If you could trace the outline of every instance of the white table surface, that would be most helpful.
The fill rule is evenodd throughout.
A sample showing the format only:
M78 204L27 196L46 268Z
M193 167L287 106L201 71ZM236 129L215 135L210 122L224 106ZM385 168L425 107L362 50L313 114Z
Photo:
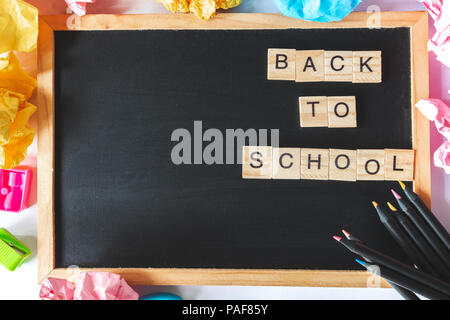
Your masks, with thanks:
M174 286L166 287L152 286L134 288L141 294L165 291L181 295L185 299L402 299L393 289L369 288L321 288L299 287L265 287L221 286ZM38 299L36 243L37 225L36 186L36 179L33 179L30 201L31 207L19 213L0 212L0 227L6 228L34 251L32 257L15 272L11 272L0 266L0 299ZM88 13L166 13L164 7L153 0L99 0L94 4L88 5ZM434 212L447 228L450 229L450 176L444 174L443 170L432 166L432 199ZM450 69L443 66L436 61L433 54L430 54L430 97L439 98L449 103L448 89L450 88ZM378 5L381 11L425 10L422 4L414 0L365 0L358 6L357 11L365 11L369 5ZM234 12L279 12L273 0L243 0L243 4L237 8L233 9ZM39 8L41 14L60 14L65 12L64 0L27 0L32 4ZM31 167L35 168L37 149L35 140L29 149L28 156L22 164ZM431 131L431 150L433 151L444 141L432 126ZM32 125L36 125L35 115L32 120ZM430 24L430 35L434 32ZM37 177L35 169L33 178Z

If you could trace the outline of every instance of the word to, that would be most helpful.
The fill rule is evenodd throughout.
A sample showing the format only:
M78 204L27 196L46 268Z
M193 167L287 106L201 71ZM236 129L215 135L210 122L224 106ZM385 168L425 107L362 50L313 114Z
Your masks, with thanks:
M318 127L341 128L357 127L356 106L356 98L353 96L331 97L319 96L314 97L299 97L300 123L300 127Z
M387 149L375 150L365 149L361 150L298 148L277 148L268 146L243 146L242 179L300 179L349 181L364 180L402 180L409 181L413 180L414 166L414 150L396 149Z
M380 83L382 80L382 66L381 51L335 51L313 50L278 49L270 48L268 51L268 67L267 80L294 80L297 82L342 82L365 83Z

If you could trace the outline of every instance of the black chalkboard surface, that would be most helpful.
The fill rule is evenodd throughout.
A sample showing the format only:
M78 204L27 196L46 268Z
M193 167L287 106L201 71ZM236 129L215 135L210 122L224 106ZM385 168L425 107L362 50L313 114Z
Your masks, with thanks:
M75 265L82 267L127 267L290 269L359 269L352 256L331 238L344 228L375 248L403 259L402 253L381 224L371 204L371 200L389 200L392 182L347 182L300 180L242 180L240 165L174 165L171 161L171 133L178 128L185 128L192 132L195 119L203 122L203 129L252 128L280 128L280 146L355 149L412 148L411 110L410 28L383 28L379 29L195 30L90 31L55 31L55 38L55 266L59 268ZM296 83L292 81L267 81L267 48L280 48L340 50L383 50L383 82L379 84L325 83ZM299 128L298 96L330 96L356 95L359 127L349 129Z

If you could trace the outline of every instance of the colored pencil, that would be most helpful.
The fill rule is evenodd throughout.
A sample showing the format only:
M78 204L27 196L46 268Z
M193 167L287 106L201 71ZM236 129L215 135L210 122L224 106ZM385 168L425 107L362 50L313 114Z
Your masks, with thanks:
M395 283L390 280L386 279L385 279L394 290L401 296L406 300L415 300L413 301L421 300L414 292Z
M442 300L449 300L450 296L448 296L423 284L405 276L386 267L381 265L372 265L363 261L356 259L356 261L364 267L370 272L383 278L387 281L389 281L401 287L409 290L408 292L412 291L417 293L429 299ZM407 295L404 299L408 299L411 296ZM412 299L416 300L413 296Z
M447 270L450 270L450 253L440 239L436 236L434 232L418 213L412 207L406 199L404 199L393 190L391 190L399 205L402 210L412 221L419 230L439 257L445 264L447 266Z
M386 279L386 280L396 292L406 300L420 300L420 299L415 293L396 284ZM350 240L357 241L363 242L362 241L355 237L345 230L342 230L343 234ZM368 258L363 257L367 262L371 263L371 262Z
M450 284L445 282L430 275L415 269L389 256L368 247L360 242L346 239L336 236L332 237L354 253L367 258L376 263L384 265L388 268L400 273L405 276L415 280L425 285L427 285L437 290L446 295L450 295Z
M441 276L447 278L448 271L444 264L441 261L439 257L423 236L405 213L396 209L392 204L388 202L388 206L395 215L400 224L413 240L422 253L424 254L432 266L430 273L436 276Z
M400 286L390 280L386 279L385 279L396 292L406 300L412 300L414 301L421 300L414 292L406 288Z
M414 192L407 187L403 182L399 181L400 185L407 197L411 202L424 219L433 230L443 243L444 243L448 250L450 250L450 235L447 231L419 196Z
M375 208L381 222L386 228L391 235L402 248L410 259L412 263L416 265L424 271L432 273L433 268L419 249L414 242L398 222L396 218L391 214L386 213L385 210L374 201L372 203Z

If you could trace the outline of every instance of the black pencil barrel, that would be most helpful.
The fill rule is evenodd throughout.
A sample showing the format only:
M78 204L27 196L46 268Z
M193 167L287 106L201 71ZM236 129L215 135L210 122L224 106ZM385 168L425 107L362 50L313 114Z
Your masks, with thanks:
M433 273L433 268L419 249L414 242L398 222L395 217L391 214L386 213L380 206L376 206L376 210L380 219L380 220L392 236L405 252L412 262L423 270L428 272Z
M410 188L405 187L404 191L406 195L411 202L424 219L433 230L440 239L445 245L450 252L450 235L444 227L435 216L418 195L409 189Z
M393 283L389 281L387 281L396 292L400 295L406 300L420 300L414 293ZM351 235L346 236L349 240L362 242L362 241L355 237ZM372 261L371 261L365 257L362 258L367 262L372 263Z
M420 300L420 298L413 292L412 291L402 287L398 285L393 282L386 279L393 289L406 300Z
M415 280L431 287L441 292L446 295L450 295L450 284L449 284L430 275L415 269L393 258L364 245L361 243L351 241L343 238L339 241L351 251L361 256L366 257L372 261L376 261L377 263L385 266Z
M405 199L400 199L396 198L397 202L404 213L409 217L420 232L432 248L433 251L435 251L440 260L444 262L446 266L446 270L450 270L450 253L443 244L440 239L436 236L434 232L417 212L412 207Z
M433 249L419 231L409 218L405 214L401 212L397 212L396 216L399 222L410 236L422 252L426 257L432 266L430 273L436 276L448 277L448 270Z
M376 274L387 280L389 282L396 284L396 285L408 290L410 292L412 291L429 299L438 300L450 300L450 296L442 293L434 289L415 280L405 276L397 272L383 266L374 266L372 265L366 268L374 274Z

